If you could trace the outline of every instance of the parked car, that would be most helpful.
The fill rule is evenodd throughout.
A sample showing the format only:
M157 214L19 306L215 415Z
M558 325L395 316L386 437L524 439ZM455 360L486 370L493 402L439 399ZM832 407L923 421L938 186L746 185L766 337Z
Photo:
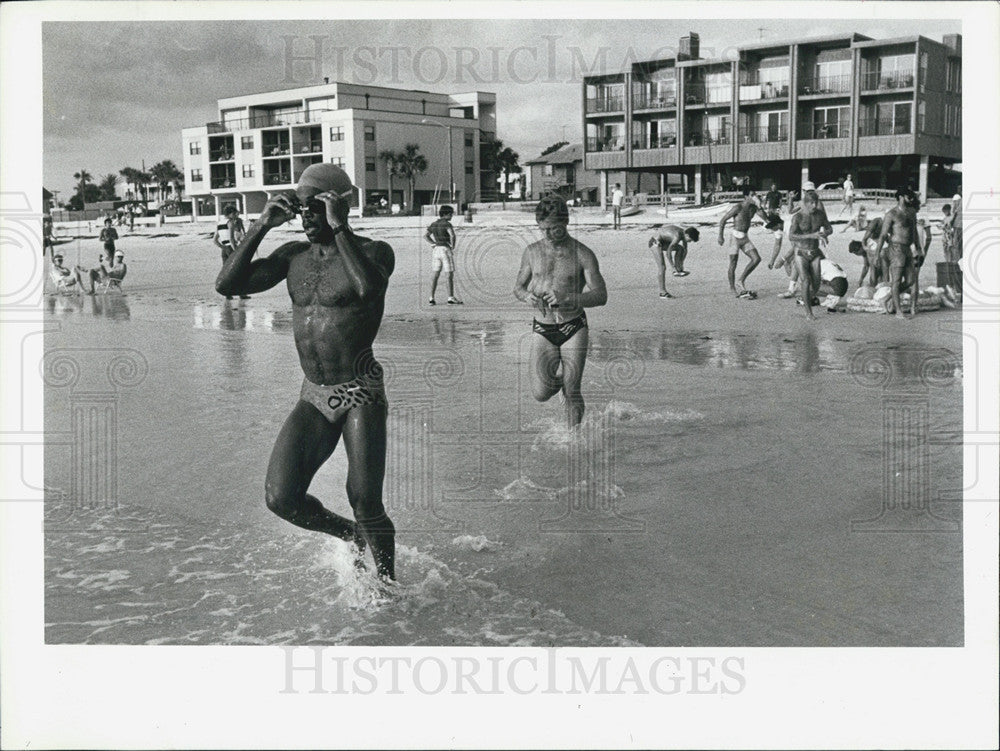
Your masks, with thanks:
M816 187L817 192L830 191L842 191L843 189L842 184L837 181L825 182ZM854 190L854 195L855 199L864 198L866 197L863 191L856 188Z

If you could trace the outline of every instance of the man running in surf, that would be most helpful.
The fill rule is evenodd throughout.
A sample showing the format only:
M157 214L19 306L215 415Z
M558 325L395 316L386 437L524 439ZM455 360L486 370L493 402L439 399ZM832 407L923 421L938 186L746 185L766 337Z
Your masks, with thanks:
M573 427L581 422L585 407L580 388L589 342L588 326L584 308L604 305L607 300L607 291L596 257L589 248L570 236L567 231L569 216L566 202L554 196L541 199L536 209L536 220L544 235L544 239L530 244L524 252L514 291L515 297L538 310L541 318L534 319L531 355L531 378L534 399L545 402L561 390L565 397L567 424Z
M272 451L265 484L266 506L292 524L354 543L360 555L370 545L379 578L395 579L395 529L383 506L382 494L386 452L387 401L379 367L371 348L381 324L388 281L394 267L394 253L388 244L356 235L348 225L348 197L353 189L346 173L330 163L316 163L302 172L296 194L271 197L237 249L228 257L216 281L216 290L223 295L257 293L286 281L293 308L293 332L304 377L299 400L282 427ZM332 453L342 436L348 459L346 491L354 516L353 521L330 511L307 491L314 475ZM307 241L286 242L265 258L252 259L266 234L300 213Z
M743 201L733 206L719 221L718 245L725 246L724 228L729 219L733 219L732 241L729 252L728 280L731 291L740 299L756 299L756 293L745 289L745 280L760 262L760 255L748 235L752 219L758 212L765 223L769 223L769 217L760 202L750 191L749 187L743 187ZM737 282L735 275L740 250L750 259Z

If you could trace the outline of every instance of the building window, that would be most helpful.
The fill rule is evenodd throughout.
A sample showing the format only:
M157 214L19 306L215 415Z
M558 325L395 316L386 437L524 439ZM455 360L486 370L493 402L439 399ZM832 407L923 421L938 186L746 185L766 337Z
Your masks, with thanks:
M926 81L928 69L928 54L925 52L921 52L919 60L919 91L924 93L926 86Z
M376 163L375 159L366 159L366 172L376 172Z
M375 125L368 125L364 127L364 141L375 141Z
M340 141L344 140L344 128L341 126L332 126L330 129L330 141Z
M242 165L242 176L245 178L253 178L255 173L253 165Z
M464 141L465 147L470 148L474 146L474 138L473 134L467 132L464 136Z
M961 93L961 62L958 60L949 60L947 64L946 75L946 88L948 92Z
M849 128L850 112L849 107L829 107L825 108L817 108L814 112L812 133L807 136L814 139L831 138L845 138L849 136Z
M344 158L340 157L333 157L330 159L330 163L337 167L344 168Z
M544 165L544 175L548 177L553 175L554 170L553 165L549 164Z
M241 146L243 150L253 150L254 146L253 136L241 136Z
M192 169L191 174L191 182L200 182L203 180L202 173L202 169Z
M474 173L474 162L471 160L465 160L465 173L470 175Z
M190 155L197 155L202 154L201 143L196 141L192 141L189 145Z
M921 100L918 104L917 115L918 131L922 133L926 131L926 102Z

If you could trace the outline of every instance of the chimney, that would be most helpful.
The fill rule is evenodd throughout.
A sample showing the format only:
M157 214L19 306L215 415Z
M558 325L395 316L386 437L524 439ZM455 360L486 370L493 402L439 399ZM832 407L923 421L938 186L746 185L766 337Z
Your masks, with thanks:
M962 34L947 34L942 37L943 44L948 47L956 54L961 55L962 53Z
M699 35L693 32L689 32L689 34L680 39L677 60L684 60L699 59L700 45Z

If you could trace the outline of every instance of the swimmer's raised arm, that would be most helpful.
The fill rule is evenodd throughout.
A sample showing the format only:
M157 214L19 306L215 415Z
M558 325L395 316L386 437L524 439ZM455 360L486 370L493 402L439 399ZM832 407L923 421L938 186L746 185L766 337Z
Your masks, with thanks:
M284 280L287 275L290 257L310 247L308 243L294 242L284 244L266 258L253 260L254 255L264 237L271 228L279 226L295 216L295 210L288 196L278 195L267 202L258 220L253 224L236 249L225 262L217 278L215 286L218 293L227 296L248 294L267 290Z
M384 292L388 285L388 280L394 267L394 256L390 246L383 242L374 243L372 258L360 249L356 236L350 230L345 221L349 211L346 197L329 191L314 196L326 205L326 221L334 231L335 242L343 260L345 268L358 295L363 298Z

